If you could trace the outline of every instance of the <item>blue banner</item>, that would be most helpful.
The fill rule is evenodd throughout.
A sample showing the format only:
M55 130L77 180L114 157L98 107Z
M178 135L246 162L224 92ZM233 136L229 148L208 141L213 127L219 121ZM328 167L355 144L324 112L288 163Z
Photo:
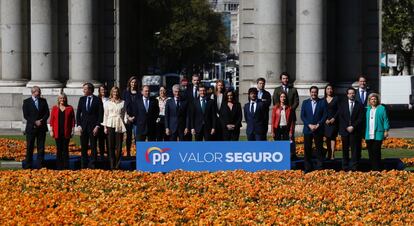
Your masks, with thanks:
M290 141L277 141L273 142L263 141L244 141L242 142L137 142L137 155L137 170L149 172L167 172L175 170L196 171L202 171L241 170L251 171L268 170L289 170L291 166L290 163Z

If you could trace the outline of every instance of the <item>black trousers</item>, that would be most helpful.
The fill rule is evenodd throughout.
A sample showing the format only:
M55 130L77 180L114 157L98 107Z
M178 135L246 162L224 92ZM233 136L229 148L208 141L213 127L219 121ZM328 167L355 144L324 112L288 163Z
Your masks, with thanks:
M233 130L223 129L223 140L226 141L237 141L239 140L240 132L240 128L236 128Z
M180 129L180 128L175 131L175 132L170 134L169 139L171 141L185 141L184 129ZM188 133L191 133L191 131L188 131Z
M63 137L59 137L58 139L55 139L57 149L56 168L59 170L64 169L68 169L69 167L69 143L70 139L67 139Z
M89 168L95 168L95 163L97 159L97 136L93 136L93 131L94 130L90 129L89 130L85 129L84 131L83 129L80 137L81 143L81 167L82 169ZM88 149L90 145L91 153L91 161L89 161L88 150Z
M382 169L381 158L381 152L382 140L366 140L366 142L368 150L369 158L371 165L371 169L375 171L379 171Z
M248 141L265 141L267 140L266 133L264 134L257 134L253 132L254 133L248 134L247 133L247 137Z
M156 141L156 134L150 134L152 135L146 134L137 134L135 138L137 142L138 141Z
M128 124L125 125L126 129L126 146L127 156L130 156L131 155L131 151L132 139L133 133L135 136L135 131L133 131L134 129L134 125L128 123Z
M322 168L323 160L324 159L323 152L323 134L304 134L304 158L305 172L309 172L313 170L313 169L317 169L318 170ZM312 157L312 146L313 142L315 143L316 151L317 155L316 162L316 166L313 166Z
M37 152L37 159L36 159L39 163L40 167L42 167L44 162L45 148L45 143L46 131L40 131L37 129L33 129L33 131L29 133L26 133L26 159L25 157L26 165L25 169L32 169L33 167L33 158L34 144L36 140Z
M212 136L210 132L212 131L211 130L206 128L206 127L204 124L201 129L198 133L196 132L195 136L195 140L198 141L203 141L204 138L204 141L211 141L213 136L213 134Z
M360 150L361 144L360 135L352 134L350 134L346 136L341 136L342 144L342 153L343 157L342 162L342 169L345 170L350 170L354 171L358 170L358 168L361 156L361 148ZM349 152L351 149L351 164L349 161Z
M123 136L125 134L115 132L115 130L116 129L107 127L108 132L107 136L108 142L108 156L110 163L111 170L112 169L118 169L119 167L122 150Z
M169 136L165 134L165 117L161 116L163 117L160 116L160 120L156 125L156 134L157 132L156 139L158 141L166 141L170 140Z
M290 140L289 132L289 128L286 126L279 126L279 128L274 128L275 133L275 137L273 137L275 141L280 140Z
M108 143L107 136L104 132L104 128L102 126L99 130L98 138L99 154L101 159L103 159L105 158L105 154L106 152L108 156L107 149L108 151Z

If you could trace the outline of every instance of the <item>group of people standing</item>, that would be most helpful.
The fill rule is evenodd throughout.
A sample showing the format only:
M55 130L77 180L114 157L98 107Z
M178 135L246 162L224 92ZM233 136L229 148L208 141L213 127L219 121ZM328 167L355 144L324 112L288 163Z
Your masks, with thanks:
M267 141L270 106L274 105L271 114L271 133L274 140L291 140L291 157L296 159L294 142L296 118L296 110L299 105L299 97L296 88L289 84L289 73L283 72L280 76L281 85L274 90L273 97L265 88L266 81L263 77L256 80L257 86L248 89L248 102L242 107L234 90L226 90L223 80L216 81L213 93L207 94L207 88L201 84L199 75L193 75L190 84L175 84L172 88L172 96L168 97L166 87L161 87L157 98L150 97L150 87L144 84L140 89L138 77L133 76L128 80L127 89L122 92L118 87L112 87L110 91L104 86L99 87L99 95L95 97L93 84L87 82L83 86L83 96L79 99L76 114L72 106L68 104L66 95L62 93L58 96L57 105L53 106L50 115L50 135L56 140L57 154L57 168L67 170L69 161L68 148L69 140L74 135L75 125L79 128L81 141L81 168L94 168L97 160L99 146L99 157L109 159L111 168L115 169L119 167L124 137L126 133L126 155L131 157L131 145L133 140L138 141L190 141L194 139L198 141L239 141L243 113L246 124L246 134L249 141ZM336 136L341 135L343 146L343 170L357 170L361 152L361 141L364 137L368 146L370 159L374 170L380 170L381 150L381 141L388 136L389 124L385 109L380 103L379 95L369 91L366 86L366 78L359 76L359 89L349 88L345 99L341 100L335 95L332 84L325 87L325 98L319 99L317 86L310 87L310 98L303 101L300 117L304 125L303 129L305 148L305 171L321 168L324 159L323 142L324 136L328 146L328 158L334 158ZM44 145L49 115L49 108L45 99L41 98L40 87L32 87L32 96L23 102L23 116L27 120L26 129L27 146L26 161L26 168L32 168L34 141L37 140L38 159L41 165L44 159ZM315 168L312 163L312 143L316 144L317 162ZM351 152L351 164L349 164L349 148Z

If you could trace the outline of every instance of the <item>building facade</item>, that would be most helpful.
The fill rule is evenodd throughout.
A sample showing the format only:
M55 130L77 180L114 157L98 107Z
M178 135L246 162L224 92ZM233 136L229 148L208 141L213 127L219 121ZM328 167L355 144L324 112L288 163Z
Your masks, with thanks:
M358 75L362 74L367 75L371 89L378 90L378 85L380 70L381 0L337 0L333 1L325 0L240 0L240 84L241 100L245 100L248 88L254 86L258 77L264 77L267 81L267 90L272 91L275 86L279 86L279 76L281 72L286 71L291 75L291 80L298 89L302 100L309 95L308 87L315 85L322 88L328 83L333 83L337 88L337 92L341 92L347 87L351 86L357 79Z
M0 128L22 128L23 124L21 107L23 99L30 96L30 87L37 85L42 88L42 94L52 107L56 102L56 96L63 90L69 97L69 104L76 106L78 99L82 94L81 85L87 81L98 84L119 85L124 88L129 75L139 75L142 70L136 66L140 58L147 57L139 55L137 50L146 44L140 40L139 24L146 23L145 18L140 18L139 1L99 0L0 0L0 73ZM233 50L235 54L240 54L240 84L241 102L247 102L246 93L249 87L255 86L255 82L258 77L266 77L269 92L279 83L279 74L283 71L289 72L302 97L307 96L309 85L323 86L329 81L340 87L347 87L353 83L360 72L366 74L373 89L378 88L380 39L380 24L381 0L239 0L218 0L209 2L218 10L229 12L233 21L239 21L230 29L235 46Z

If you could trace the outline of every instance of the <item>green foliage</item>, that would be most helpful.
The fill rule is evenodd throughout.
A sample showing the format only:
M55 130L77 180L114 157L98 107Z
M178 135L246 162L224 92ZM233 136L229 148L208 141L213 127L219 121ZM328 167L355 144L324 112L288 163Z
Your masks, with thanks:
M157 49L160 60L160 65L164 71L180 71L184 68L191 70L195 70L202 67L202 65L212 61L216 53L221 52L227 52L229 42L225 35L225 28L222 22L221 15L212 11L207 0L146 0L149 11L147 11L154 33L160 32L154 38L154 42Z
M403 56L403 60L408 63L405 65L408 66L412 55L414 45L414 0L383 0L382 29L382 45L383 51L388 52L392 52L396 51Z

